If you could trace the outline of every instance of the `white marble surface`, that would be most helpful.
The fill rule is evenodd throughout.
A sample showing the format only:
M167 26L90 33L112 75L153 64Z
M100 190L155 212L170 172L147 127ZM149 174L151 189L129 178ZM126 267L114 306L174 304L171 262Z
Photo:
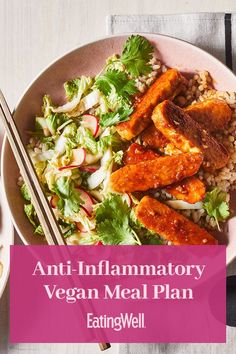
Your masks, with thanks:
M36 75L52 61L78 45L106 34L105 17L109 14L143 14L196 12L203 11L229 12L236 11L236 0L218 0L192 1L180 0L176 1L170 0L59 0L0 0L0 85L7 98L11 108L15 106L21 94ZM26 344L14 345L8 343L9 309L8 299L9 291L8 286L0 302L0 354L55 354L95 354L100 352L96 344ZM127 347L114 344L108 353L113 354L119 353L140 354L169 353L212 353L229 354L233 353L233 337L235 337L235 329L227 328L228 342L227 346L221 345L202 346L201 350L197 345L173 346L168 344L156 345L131 345ZM228 271L232 273L232 268Z

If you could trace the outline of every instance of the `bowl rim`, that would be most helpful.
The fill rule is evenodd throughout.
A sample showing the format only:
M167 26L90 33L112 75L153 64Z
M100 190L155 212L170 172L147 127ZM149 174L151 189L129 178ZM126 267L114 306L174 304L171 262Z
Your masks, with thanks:
M54 59L35 76L26 87L22 94L20 96L12 112L14 114L23 98L35 81L39 79L48 69L59 61L64 59L68 55L73 53L82 48L96 43L108 39L123 37L127 37L133 35L156 37L156 38L161 37L165 38L170 41L176 42L183 43L188 46L191 47L202 55L219 65L223 67L228 73L234 77L236 83L236 76L233 71L222 62L214 56L203 49L185 40L177 38L173 36L162 34L150 32L125 32L123 33L115 34L95 37L97 38L88 42L84 42L78 46L76 46L70 50L64 53L59 55ZM3 140L1 154L1 171L3 191L4 196L9 209L12 222L18 234L22 241L25 245L29 245L24 236L21 232L19 227L17 223L12 214L10 206L8 200L5 188L5 180L6 178L4 164L5 166L5 152L7 144L9 144L7 137L5 132ZM235 255L227 256L227 264L231 263L236 257L236 252Z
M9 242L6 246L3 242L3 248L9 248L4 251L7 252L7 262L3 263L3 267L7 269L3 271L2 278L0 279L2 282L0 288L0 300L2 296L6 287L9 278L10 270L10 247L7 246L15 245L14 244L14 240L15 236L13 224L13 220L10 208L9 209L8 201L6 197L4 185L2 182L0 185L1 203L2 207L3 206L7 205L7 209L5 213L7 213L10 222L8 226L9 231L10 235L9 240Z

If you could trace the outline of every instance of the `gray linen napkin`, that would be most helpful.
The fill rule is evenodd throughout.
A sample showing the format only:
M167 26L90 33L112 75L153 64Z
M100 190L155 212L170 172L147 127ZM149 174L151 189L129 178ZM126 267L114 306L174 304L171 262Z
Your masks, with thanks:
M158 15L111 15L107 17L107 34L115 34L133 32L144 32L164 34L182 39L192 43L207 51L232 68L236 69L236 14L212 13L201 13L197 14Z
M200 13L196 14L183 14L161 15L109 15L106 20L107 34L115 34L135 32L146 32L163 34L179 38L192 43L210 53L226 64L230 68L236 72L236 14L214 13ZM119 353L126 354L200 354L204 353L217 354L232 354L235 352L234 339L236 332L236 328L227 327L227 344L146 344L124 344L120 345ZM236 274L236 262L234 261L227 269L227 275Z

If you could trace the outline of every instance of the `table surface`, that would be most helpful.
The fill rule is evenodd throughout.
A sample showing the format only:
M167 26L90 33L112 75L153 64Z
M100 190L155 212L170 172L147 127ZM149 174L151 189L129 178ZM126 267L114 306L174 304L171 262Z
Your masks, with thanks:
M157 14L164 13L207 12L231 12L236 11L236 0L214 0L214 7L211 0L205 0L204 2L180 0L176 1L170 0L161 1L153 0L48 0L0 0L0 85L12 109L15 106L21 94L37 74L58 57L83 43L93 40L106 34L105 19L108 14ZM27 344L13 345L8 344L9 310L8 297L10 291L8 285L0 302L0 354L15 354L20 353L49 354L53 353L64 354L95 354L100 352L96 344ZM130 354L138 352L143 354L150 353L161 353L169 347L168 353L182 353L182 346L162 345L139 346L131 345L127 350ZM231 354L225 345L211 345L208 353L224 353ZM110 354L122 353L124 349L113 343ZM235 329L227 327L227 335L230 343L235 335ZM228 273L233 273L231 267ZM195 353L201 353L196 349Z

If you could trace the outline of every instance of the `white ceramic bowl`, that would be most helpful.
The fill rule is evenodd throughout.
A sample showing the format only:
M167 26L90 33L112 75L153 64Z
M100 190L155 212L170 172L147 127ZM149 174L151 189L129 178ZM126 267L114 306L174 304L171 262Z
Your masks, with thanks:
M26 91L20 101L16 109L14 117L25 144L29 137L26 132L33 128L35 114L41 114L42 96L46 93L51 94L54 103L62 104L64 99L63 83L68 80L83 75L96 75L104 65L106 58L114 53L120 53L123 45L128 35L118 35L104 38L82 46L64 56L52 64L42 73L37 77ZM152 42L156 49L157 55L166 65L177 68L184 73L192 73L198 70L205 70L209 71L214 80L215 87L220 90L236 91L236 78L232 72L223 64L215 58L206 52L186 42L167 36L155 34L142 34ZM20 236L25 244L34 244L43 243L41 238L33 234L33 230L23 212L23 201L20 195L17 185L17 179L19 175L19 170L16 163L7 140L5 138L2 154L2 172L4 188L12 216L13 222ZM228 223L228 230L225 230L224 243L227 244L227 262L231 261L236 255L236 218L232 217Z

